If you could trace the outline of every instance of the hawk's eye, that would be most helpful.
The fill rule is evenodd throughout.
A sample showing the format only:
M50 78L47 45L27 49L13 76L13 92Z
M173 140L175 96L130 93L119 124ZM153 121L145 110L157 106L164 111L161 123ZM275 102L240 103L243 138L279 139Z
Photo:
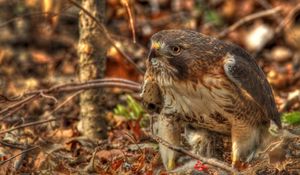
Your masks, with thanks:
M177 55L180 54L181 50L182 49L178 46L171 46L171 51L173 55Z

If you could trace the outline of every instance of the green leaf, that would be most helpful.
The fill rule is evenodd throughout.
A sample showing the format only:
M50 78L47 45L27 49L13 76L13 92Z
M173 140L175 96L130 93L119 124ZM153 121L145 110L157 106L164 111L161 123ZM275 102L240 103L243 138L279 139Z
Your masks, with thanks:
M118 104L114 110L114 113L117 115L123 116L128 119L129 119L129 112L126 108L125 106Z
M281 118L283 123L292 124L299 124L300 122L300 112L296 111L297 112L284 113Z
M126 101L126 106L118 104L114 109L114 114L122 116L129 120L136 120L143 116L144 112L142 106L130 96L128 94Z
M143 111L143 109L140 104L135 101L132 97L128 95L127 98L127 100L128 106L133 113L134 117L133 115L133 119L138 119L141 115Z
M216 11L212 10L206 10L204 14L204 18L205 22L211 23L217 26L223 25L222 24L223 22L220 16Z

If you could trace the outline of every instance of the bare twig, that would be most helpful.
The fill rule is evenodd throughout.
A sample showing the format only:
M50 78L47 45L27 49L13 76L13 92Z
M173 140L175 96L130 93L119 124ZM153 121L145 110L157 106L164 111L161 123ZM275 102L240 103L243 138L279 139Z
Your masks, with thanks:
M34 12L32 13L28 13L12 18L2 23L0 23L0 28L2 28L7 25L13 22L26 17L35 16L46 15L44 14L51 16L49 17L54 17L60 15L64 15L61 13L45 12ZM60 10L63 12L64 12L71 7L69 6L67 7L66 7Z
M117 82L126 83L139 86L141 84L130 80L119 78L105 78L103 79L98 79L88 81L90 82L94 82L92 83L100 82L104 82L108 81L113 82Z
M128 0L121 0L122 3L125 7L127 11L129 18L129 22L132 33L133 41L133 43L137 43L136 42L135 30L134 23L130 7L129 8Z
M273 8L272 4L271 4L266 0L256 0L256 2L258 2L263 8L268 9L272 9ZM275 19L276 20L278 24L281 23L282 19L283 21L283 18L280 14L276 13L275 15L274 13Z
M283 112L287 110L294 104L295 104L295 103L300 101L300 90L297 90L289 94L288 98L285 101L281 106L280 104L279 111L282 112Z
M84 90L93 88L106 87L115 87L126 88L135 91L140 91L140 84L137 83L129 80L113 78L108 78L106 79L101 79L91 80L86 82L80 83L68 83L60 85L57 85L50 88L49 89L37 90L26 93L23 94L23 96L39 94L42 92L45 94L53 93L66 92L71 91Z
M273 15L278 13L278 12L282 10L282 8L280 7L275 7L275 8L268 10L267 10L260 12L249 15L239 20L235 23L229 27L227 28L216 36L218 38L222 38L226 36L229 33L235 30L239 27L246 23L254 20L260 18Z
M271 38L266 42L264 44L260 49L256 51L253 55L254 58L257 58L261 52L265 47L266 46L271 42L274 41L274 38L279 35L282 31L292 19L295 13L300 10L300 4L299 4L293 8L279 25L275 30L274 37Z
M0 122L6 119L12 115L13 114L20 110L24 107L25 103L23 104L22 104L18 106L15 107L7 113L2 117L0 118Z
M98 147L96 147L92 155L91 159L89 163L84 169L86 172L91 173L95 172L95 167L94 166L95 162L95 158L96 154L98 151Z
M61 119L62 118L53 118L45 120L44 120L33 122L28 123L24 124L8 129L0 131L0 135L16 130L27 127L38 125L54 121Z
M49 89L37 90L26 93L23 94L23 96L31 95L35 94L39 94L41 92L48 94L46 93L63 92L67 87L67 89L70 88L72 89L72 87L76 89L76 87L80 86L84 88L88 89L90 88L84 86L88 86L91 85L95 86L99 85L99 87L107 86L105 85L106 83L109 84L108 87L112 87L110 86L116 87L120 87L130 89L135 91L139 91L139 88L140 84L132 81L123 79L115 78L103 78L105 79L100 79L90 80L86 82L80 83L68 83L60 85L57 85L50 88Z
M0 103L9 102L18 101L15 99L11 99L5 96L0 94Z
M34 147L27 149L21 152L20 153L13 156L5 160L0 162L0 165L3 165L9 161L10 161L15 158L26 153L35 149L40 148L38 146L34 146Z
M265 0L256 0L256 2L260 4L260 5L266 9L271 9L272 7L272 5L268 2Z
M10 132L15 130L20 129L27 127L38 125L54 121L61 119L63 118L50 118L50 119L38 121L27 123L21 125L8 129L1 131L0 130L0 135ZM57 107L49 113L47 113L47 115L51 115L68 102L73 98L82 92L83 91L80 91L75 93L69 97L64 101L61 104L57 105Z
M135 68L140 74L144 74L144 71L140 69L136 63L119 47L111 36L110 34L104 25L98 20L89 12L79 4L76 2L72 0L68 0L69 2L81 10L86 14L92 19L96 22L97 26L102 30L106 38L110 43L113 47L115 47L117 51L125 57Z
M0 111L0 115L3 115L9 112L13 110L15 111L20 109L26 104L30 102L38 97L42 97L46 95L46 94L50 94L64 92L70 92L95 88L104 87L116 87L128 89L135 91L140 91L140 84L132 81L123 79L115 78L107 78L105 79L98 79L85 82L81 83L70 83L59 85L54 86L48 89L37 90L25 93L19 97L18 96L19 101ZM0 119L0 121L7 117L8 114L6 115ZM27 98L23 99L21 99L25 97Z
M223 162L219 160L212 158L201 157L190 152L186 150L181 147L176 146L171 144L159 137L151 134L152 133L146 133L147 135L156 141L171 149L189 156L195 159L199 160L203 162L222 169L227 171L231 173L238 174L238 171L232 168L225 162Z
M281 24L276 28L275 33L276 34L280 33L287 24L290 23L295 13L299 11L300 9L300 4L299 4L295 6L288 14L282 22L283 23L279 23Z
M21 149L21 150L25 149L25 147L20 145L12 144L5 142L1 140L0 139L0 144L4 146L5 146L16 149Z
M141 154L143 154L144 153L141 148L138 144L138 143L135 137L129 133L127 132L123 132L125 133L125 137L126 135L127 137L132 143L136 145Z
M15 103L0 111L0 115L2 115L9 111L10 111L22 105L32 101L33 100L37 97L38 97L38 94L32 94L34 95L29 95L31 96L27 97L26 98Z
M41 91L40 95L45 98L51 99L52 100L56 103L59 101L53 96L47 95L42 92Z
M57 87L54 89L49 89L51 90L45 93L54 93L65 92L69 92L81 90L85 90L90 89L104 87L115 87L131 89L131 90L138 91L140 90L140 88L139 86L122 83L106 82L101 82L97 83L78 83L78 84L73 86ZM36 92L30 92L33 93L38 93Z
M54 113L55 112L67 103L72 99L81 93L83 91L79 91L70 96L68 98L58 105L56 105L58 106L49 113L47 114L49 115Z
M24 152L23 155L22 153L18 159L15 160L17 161L14 161L14 168L15 170L19 170L20 166L21 168L22 163L26 158L28 154L28 152ZM27 145L26 149L29 148Z

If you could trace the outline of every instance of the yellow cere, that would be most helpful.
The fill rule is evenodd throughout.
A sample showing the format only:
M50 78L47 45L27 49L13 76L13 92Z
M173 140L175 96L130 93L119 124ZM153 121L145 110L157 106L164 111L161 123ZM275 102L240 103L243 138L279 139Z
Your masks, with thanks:
M161 47L161 43L159 42L152 42L152 46L150 46L154 49L159 49Z

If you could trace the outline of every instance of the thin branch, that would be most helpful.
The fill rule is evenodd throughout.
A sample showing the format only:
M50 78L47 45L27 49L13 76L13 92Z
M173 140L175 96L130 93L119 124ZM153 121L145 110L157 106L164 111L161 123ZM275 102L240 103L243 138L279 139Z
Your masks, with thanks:
M85 90L94 88L105 87L114 87L125 88L137 91L141 89L140 88L136 86L126 84L118 83L113 83L107 82L109 83L102 82L104 83L95 83L79 85L72 87L66 87L59 89L58 88L56 92L70 92L80 90Z
M8 129L1 131L0 130L0 135L16 130L21 129L27 127L38 125L54 121L61 119L63 118L50 118L50 119L38 121L28 123L24 124ZM83 91L80 91L75 93L69 97L64 101L61 104L57 105L57 107L49 113L47 114L48 116L54 113L55 112L64 105L68 102L73 98L82 92Z
M25 95L23 96L38 94L41 92L46 93L44 94L50 93L54 93L69 91L74 91L82 88L83 89L87 89L101 87L118 87L125 88L136 91L140 91L140 84L129 80L114 78L108 78L106 79L99 79L91 80L86 82L80 83L68 83L60 85L57 85L50 88L49 89L37 90L22 94Z
M256 0L257 4L258 3L264 8L268 10L268 9L272 9L273 8L272 4L271 4L266 0ZM276 20L279 25L283 19L283 17L279 14L274 14L275 18L275 20Z
M129 8L128 0L121 0L121 2L125 7L127 11L129 17L129 21L131 32L132 30L133 43L137 43L136 42L135 30L134 23L130 7Z
M89 163L84 169L85 171L91 173L95 172L95 158L96 154L98 151L98 147L96 147L92 155L91 159Z
M265 42L263 46L253 54L253 58L257 58L265 47L266 46L271 42L274 41L274 38L279 35L282 31L292 19L295 13L300 10L300 4L297 5L293 8L292 9L284 19L275 30L274 37L270 38L267 42Z
M1 122L9 117L13 114L22 109L25 105L25 103L22 104L17 106L13 108L6 114L2 117L0 118L0 122Z
M135 68L140 74L144 74L144 71L140 69L136 63L119 47L111 36L110 34L104 25L98 20L89 12L79 4L76 2L72 0L68 0L69 2L81 10L86 14L97 23L95 24L101 29L104 34L106 38L111 44L112 46L116 48L116 50L128 60Z
M135 137L129 133L125 131L124 132L126 137L127 135L127 137L132 143L136 145L141 154L143 154L143 152L137 141Z
M48 112L48 115L53 114L55 112L70 101L72 99L78 95L82 92L82 91L83 90L79 91L68 97L68 98L58 105L57 106L57 107L50 112L49 114Z
M127 89L135 91L140 91L140 84L129 80L116 78L107 78L105 79L98 79L85 82L81 83L70 83L59 85L54 86L48 89L45 89L37 90L25 93L17 98L21 101L19 101L0 111L0 115L2 115L6 114L5 116L0 119L0 121L7 117L7 113L12 114L12 110L15 112L20 109L26 104L30 102L38 97L45 97L46 94L50 94L64 92L70 92L95 88L106 87L117 87L125 89ZM25 100L21 98L26 97Z
M56 17L54 16L62 15L62 13L45 12L34 12L32 13L28 13L12 18L2 23L0 23L0 28L2 28L7 25L13 22L26 17L35 16L45 15L47 14L51 17ZM67 7L66 7L60 10L63 12L64 12L71 7L69 6Z
M9 102L17 101L19 100L11 99L5 96L0 94L0 103Z
M61 92L72 91L88 89L102 87L115 87L126 88L135 91L140 91L140 86L139 84L128 80L108 79L95 79L97 80L92 80L82 83L70 83L54 86L48 89L32 91L23 95L30 95L37 94L41 92L46 93L56 93Z
M171 144L159 137L151 134L152 133L146 133L147 135L156 141L171 149L176 151L187 155L195 159L199 160L203 162L222 169L227 171L231 173L238 174L238 171L232 168L225 162L223 162L219 160L212 158L201 157L186 150L181 147L176 146Z
M13 144L8 143L1 140L0 139L0 144L4 146L5 146L16 149L24 150L26 148L24 146Z
M126 83L139 86L141 84L130 80L119 78L104 78L102 79L96 79L88 81L90 82L94 82L92 83L99 82L106 82L108 81L113 82L117 82Z
M40 94L42 97L50 99L54 101L54 103L57 103L59 101L53 96L47 95L42 92Z
M288 14L282 22L283 23L279 23L281 24L276 28L275 33L276 34L280 33L287 24L291 22L292 19L296 12L298 12L300 9L300 4L299 4L295 6Z
M289 94L288 98L284 101L284 103L280 105L279 110L281 112L287 111L292 105L300 101L300 90L297 90L293 92L294 93Z
M38 97L38 94L34 94L22 100L15 103L0 111L0 115L2 115L9 111L10 111L22 105L32 101L33 100L37 97Z
M229 27L227 28L216 36L218 38L222 38L226 36L228 34L232 32L238 28L239 27L246 23L254 20L260 18L273 15L276 14L282 10L282 8L281 7L277 7L272 9L271 9L249 15L239 20L235 23Z
M38 146L34 146L34 147L27 149L21 152L20 153L13 156L5 160L0 162L0 165L4 165L6 162L10 161L15 158L26 153L38 148L40 148Z
M54 121L61 119L62 118L53 118L45 120L44 120L33 122L28 123L24 124L8 129L0 131L0 135L2 135L9 132L20 129L27 127L38 125Z

